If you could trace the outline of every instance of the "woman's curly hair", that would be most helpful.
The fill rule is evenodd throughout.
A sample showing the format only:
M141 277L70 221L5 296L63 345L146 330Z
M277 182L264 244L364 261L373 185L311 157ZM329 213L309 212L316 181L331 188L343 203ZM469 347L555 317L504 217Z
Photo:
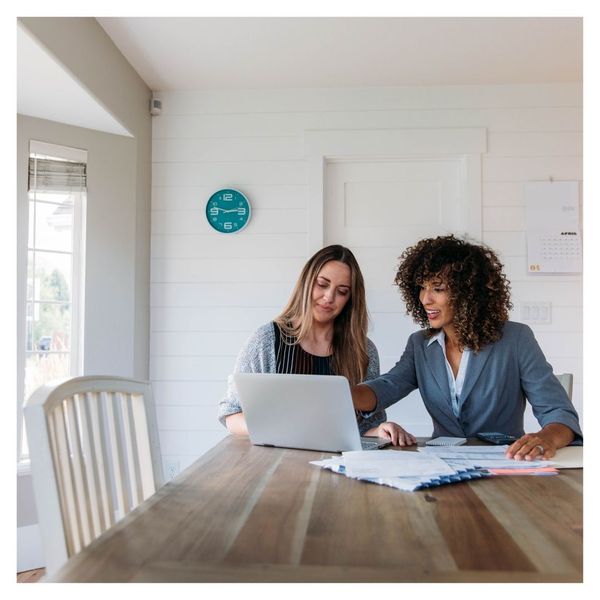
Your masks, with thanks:
M454 311L454 325L460 347L466 347L478 352L484 345L498 341L501 337L503 325L507 321L512 304L510 300L510 284L502 270L503 266L494 251L483 245L473 244L451 235L421 240L415 245L406 249L399 258L400 262L395 279L406 305L406 314L411 315L416 322L426 329L429 337L438 331L430 328L426 312L418 297L422 283L432 279L441 279L447 286L450 305Z

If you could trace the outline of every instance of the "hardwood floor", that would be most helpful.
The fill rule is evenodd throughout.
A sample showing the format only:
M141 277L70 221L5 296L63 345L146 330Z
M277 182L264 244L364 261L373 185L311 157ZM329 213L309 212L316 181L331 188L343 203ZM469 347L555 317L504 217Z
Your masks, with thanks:
M45 568L37 569L17 573L17 583L33 583L38 582L45 573Z

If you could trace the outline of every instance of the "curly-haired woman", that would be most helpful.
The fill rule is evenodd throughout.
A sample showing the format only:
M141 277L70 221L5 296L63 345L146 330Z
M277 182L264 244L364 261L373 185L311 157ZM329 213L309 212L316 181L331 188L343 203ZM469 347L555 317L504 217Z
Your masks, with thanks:
M401 292L409 315L425 329L411 335L401 358L387 374L352 388L354 406L365 414L385 409L418 388L433 422L433 436L473 437L479 432L502 432L519 438L507 450L507 457L529 460L552 457L558 448L573 443L581 443L582 436L576 412L528 326L508 320L511 305L510 288L497 255L484 245L476 245L450 235L422 240L402 253L395 281ZM542 429L526 435L522 426L526 398L529 402ZM391 425L383 424L380 435L385 436Z

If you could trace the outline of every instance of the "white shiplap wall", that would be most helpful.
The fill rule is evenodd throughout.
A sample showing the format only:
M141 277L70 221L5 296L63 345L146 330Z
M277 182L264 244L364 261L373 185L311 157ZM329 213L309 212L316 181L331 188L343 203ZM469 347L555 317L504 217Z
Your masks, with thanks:
M579 85L481 86L295 90L232 92L162 92L163 113L153 119L152 241L150 375L155 393L164 460L178 460L182 469L226 434L216 419L216 407L241 344L255 327L271 319L282 307L308 254L308 173L304 150L304 132L317 129L371 129L485 127L488 133L488 153L482 157L483 240L501 253L512 287L517 321L520 301L551 301L553 324L532 327L555 371L575 373L574 403L582 415L582 276L531 277L526 274L523 182L530 180L582 180L582 97ZM225 236L212 232L202 216L208 196L221 187L237 187L250 197L254 211L250 226L239 235ZM420 436L430 433L430 423L424 423Z

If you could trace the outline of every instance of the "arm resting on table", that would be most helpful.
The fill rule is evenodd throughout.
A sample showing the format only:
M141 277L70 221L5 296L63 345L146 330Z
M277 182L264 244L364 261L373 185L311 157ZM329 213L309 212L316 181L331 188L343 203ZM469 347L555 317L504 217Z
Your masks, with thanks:
M514 458L517 460L532 460L538 458L548 459L553 457L558 449L568 445L573 441L576 435L569 427L561 423L549 423L536 433L526 434L520 438L509 447L506 452L507 458ZM544 449L543 453L540 452L540 447Z
M575 434L569 427L561 423L549 423L538 432L537 435L542 436L550 441L556 449L558 449L568 445L574 440Z
M242 412L231 414L225 418L226 426L230 433L244 435L248 435L248 431L246 423L245 418Z

